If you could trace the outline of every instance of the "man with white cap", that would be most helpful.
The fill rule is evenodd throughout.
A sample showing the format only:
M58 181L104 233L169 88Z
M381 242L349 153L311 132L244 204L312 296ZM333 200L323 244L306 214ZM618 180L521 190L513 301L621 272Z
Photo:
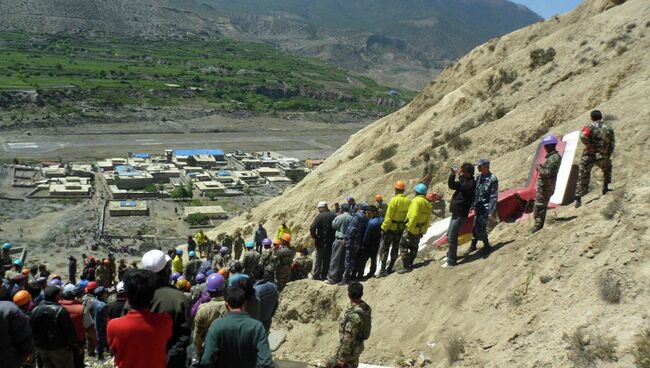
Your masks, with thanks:
M310 235L315 240L316 252L316 257L314 269L312 274L314 280L325 280L329 271L329 267L331 255L332 245L335 239L335 232L331 225L336 216L337 215L329 210L327 202L322 201L316 206L319 213L314 220L310 227Z
M171 271L170 257L162 251L154 249L144 254L142 258L142 264L143 268L151 271L157 275L158 285L151 303L150 311L154 313L169 313L172 319L172 335L167 344L167 368L184 368L186 361L186 350L191 338L190 309L188 301L183 292L171 286L169 282Z

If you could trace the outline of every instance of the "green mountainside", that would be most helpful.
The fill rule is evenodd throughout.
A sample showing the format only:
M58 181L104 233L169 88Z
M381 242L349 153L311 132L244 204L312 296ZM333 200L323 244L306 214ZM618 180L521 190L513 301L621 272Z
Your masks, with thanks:
M223 39L203 39L192 37L182 40L165 40L147 41L122 38L99 39L76 36L39 35L5 32L0 35L0 107L13 113L24 101L16 97L15 90L36 90L40 96L37 103L53 112L79 113L81 109L79 102L89 103L93 106L119 107L128 105L145 106L168 106L192 104L206 108L274 111L290 110L295 111L338 110L383 113L394 110L412 98L412 93L391 91L366 77L352 75L342 69L329 66L318 60L292 55L266 45Z

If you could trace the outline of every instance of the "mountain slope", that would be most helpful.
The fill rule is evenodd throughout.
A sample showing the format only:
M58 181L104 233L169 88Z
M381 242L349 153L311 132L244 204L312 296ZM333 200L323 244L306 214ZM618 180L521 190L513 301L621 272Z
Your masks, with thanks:
M318 57L333 64L362 73L388 85L418 89L443 67L473 47L491 38L540 20L536 14L527 9L504 0L472 0L454 1L406 0L357 1L253 0L230 1L214 0L136 0L94 1L72 0L0 0L0 31L23 31L39 33L58 33L145 38L164 37L182 37L188 34L213 36L224 35L241 40L267 43L303 55Z
M616 338L615 362L606 363L612 367L632 367L631 349L636 335L647 325L650 296L650 251L643 245L648 243L650 175L644 167L650 134L642 123L650 118L647 96L650 86L649 26L650 10L644 0L613 1L589 0L573 12L493 40L471 51L456 64L444 70L411 104L360 131L297 186L211 232L210 236L241 229L250 237L256 223L264 222L271 231L284 220L293 228L297 244L309 244L307 229L314 215L318 200L341 201L348 195L369 200L377 191L389 197L394 180L404 178L413 187L421 170L416 158L421 151L433 152L440 169L432 186L449 198L445 183L448 165L488 156L504 190L523 185L539 138L550 131L561 134L576 130L586 123L589 110L601 108L617 132L617 150L614 156L614 191L603 197L595 190L587 195L582 208L564 207L551 213L547 228L532 237L526 232L533 223L499 224L490 236L499 249L488 259L477 259L451 270L443 270L438 263L445 251L426 251L423 258L434 262L406 276L397 276L366 282L367 300L374 308L373 332L361 360L394 365L400 356L415 358L420 350L433 359L433 366L446 366L445 342L453 335L464 336L466 352L459 366L557 367L570 365L564 333L570 336L582 325L591 333ZM338 318L346 303L343 289L310 281L288 284L275 324L290 331L279 355L313 362L334 351ZM600 286L617 285L622 291L621 304L608 304L600 295ZM398 144L394 157L379 161L378 152L394 143ZM542 48L545 55L555 54L553 58L531 58L531 52ZM382 167L387 160L398 168L387 174ZM594 190L599 186L600 172L591 176Z
M445 65L461 56L473 47L489 39L540 20L539 16L526 8L507 1L466 0L462 1L384 0L335 1L327 0L243 0L234 2L222 0L200 0L226 13L239 37L271 43L285 49L321 58L337 65L365 73L385 83L419 89Z

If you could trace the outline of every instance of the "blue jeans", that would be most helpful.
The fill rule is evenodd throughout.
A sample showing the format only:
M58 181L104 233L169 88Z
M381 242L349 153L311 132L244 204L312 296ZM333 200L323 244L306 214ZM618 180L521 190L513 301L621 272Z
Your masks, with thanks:
M455 215L452 215L447 234L449 244L447 256L447 264L455 265L457 261L458 235L460 230L463 226L467 220L467 217L459 217Z

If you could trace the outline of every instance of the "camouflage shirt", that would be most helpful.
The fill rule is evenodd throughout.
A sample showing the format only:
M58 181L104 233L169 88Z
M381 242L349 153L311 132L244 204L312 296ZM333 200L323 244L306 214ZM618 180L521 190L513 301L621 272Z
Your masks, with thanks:
M473 208L479 211L486 211L489 215L495 212L497 208L498 192L498 179L494 174L490 173L486 174L479 174L476 178L476 185Z
M585 135L585 131L584 127L580 139L586 146L586 151L589 153L598 153L605 156L611 156L614 150L615 144L615 137L614 130L608 125L601 120L591 123L585 127L589 132L589 136Z
M358 305L354 305L347 309L339 325L339 332L340 340L337 354L338 358L348 362L357 362L364 349L364 342L362 335L364 327L363 325L364 321L360 314L367 310L371 309L365 302L361 301Z
M227 310L224 299L223 297L214 297L208 302L200 305L196 314L194 321L194 344L196 348L198 356L201 356L203 352L205 338L210 325L216 320L223 317L227 314Z
M556 150L547 154L544 162L540 165L538 173L539 175L538 183L541 183L545 185L551 185L554 187L558 172L561 164L562 158L560 154Z
M212 262L212 269L216 271L220 270L221 268L228 267L228 266L230 259L230 255L226 254L226 256L220 253L216 255L215 255Z
M289 280L291 273L291 266L295 255L295 251L292 247L288 246L281 246L273 252L271 259L274 268L276 280Z
M264 268L265 272L265 274L268 273L271 277L273 274L273 265L271 261L271 258L273 254L273 250L269 248L270 249L264 249L262 252L260 260L260 265Z
M249 250L244 254L242 262L242 266L244 270L245 273L250 273L253 271L254 267L260 263L261 256L260 253L255 250Z

